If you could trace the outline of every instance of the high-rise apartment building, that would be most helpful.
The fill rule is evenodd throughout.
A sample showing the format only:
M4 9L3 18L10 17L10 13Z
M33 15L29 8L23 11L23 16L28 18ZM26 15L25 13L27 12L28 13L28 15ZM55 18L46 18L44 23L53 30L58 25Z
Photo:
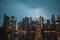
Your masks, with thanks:
M8 15L7 17L5 13L3 23L3 28L5 29L3 29L5 33L5 40L11 39L10 38L9 36L8 38L9 30L8 28L10 27L10 17Z

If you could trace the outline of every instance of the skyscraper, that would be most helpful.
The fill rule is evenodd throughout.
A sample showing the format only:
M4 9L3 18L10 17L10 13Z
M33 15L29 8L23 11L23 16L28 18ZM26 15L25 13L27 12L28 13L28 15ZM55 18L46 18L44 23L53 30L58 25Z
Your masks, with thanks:
M15 33L16 29L16 18L13 16L12 15L10 21L11 19L11 27L13 30L13 32L11 34L11 40L15 40L15 35L14 35L16 32Z
M56 23L55 25L56 20L54 15L52 15L51 22L51 29L54 30L56 29Z
M47 29L50 29L50 21L51 20L47 19L47 25L46 23Z
M5 37L4 40L8 40L9 38L8 37L8 33L9 33L8 29L10 26L10 17L8 15L7 17L5 13L4 15L3 26L4 29L3 30L5 34L4 37Z
M51 20L47 19L47 24L50 25L50 21Z
M28 30L29 28L29 19L30 18L26 17L22 19L22 24L23 30Z
M29 26L31 30L32 28L32 17L30 17L29 20Z
M36 30L36 36L35 40L42 40L42 32L44 21L43 17L41 15L39 19L39 24L35 26L37 27Z
M11 16L11 26L13 30L16 30L16 18L13 16Z
M8 15L7 17L5 13L3 23L3 27L5 27L5 28L9 26L10 21L10 17Z
M29 24L29 18L27 17L25 17L25 27L28 31L29 27L30 29Z
M32 17L29 18L29 23L32 23Z
M44 19L42 16L40 16L39 21L41 29L43 29Z
M55 23L55 16L53 15L52 14L51 23Z
M22 22L22 28L24 31L25 23L25 19L23 17Z

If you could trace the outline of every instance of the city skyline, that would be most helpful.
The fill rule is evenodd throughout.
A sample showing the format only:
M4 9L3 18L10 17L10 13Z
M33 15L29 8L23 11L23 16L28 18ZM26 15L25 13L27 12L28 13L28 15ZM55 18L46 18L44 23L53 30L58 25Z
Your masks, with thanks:
M3 15L6 14L9 16L15 16L17 18L17 22L19 22L19 20L20 20L26 16L29 17L31 17L36 20L37 18L38 20L39 16L42 16L46 19L50 19L52 14L54 14L56 16L60 14L60 7L59 3L60 5L60 0L0 0L0 25L2 25L3 19Z
M8 16L8 15L6 15L6 14L4 15L3 27L0 27L0 30L1 30L1 34L0 34L2 38L0 38L0 39L3 39L4 40L6 39L6 40L60 40L60 15L57 16L57 20L56 20L54 15L51 16L51 23L50 23L50 20L48 19L46 21L47 21L47 23L44 23L44 17L42 16L39 17L39 21L34 21L34 20L32 20L32 17L29 18L27 17L22 18L22 20L20 22L18 22L18 26L16 27L16 19L15 16ZM2 33L4 33L4 35ZM5 38L5 39L3 39L3 38ZM2 28L4 28L2 29ZM5 35L5 36L4 35ZM3 36L4 36L4 37Z
M60 0L0 0L0 40L60 40Z
M52 15L51 15L51 18L48 19L47 17L46 19L42 16L44 20L44 23L47 23L47 20L50 20L50 23L51 23L51 18L52 18ZM23 19L26 17L29 19L30 17L25 16L25 17L21 18L20 20L18 20L18 22L16 22L16 25L17 25L16 27L18 26L18 23L23 20L22 19ZM32 17L32 21L39 21L40 17L36 18L35 19ZM9 16L9 15L3 14L7 16L10 17L11 20L11 17L15 17L15 19L17 21L17 18L15 16ZM55 18L55 20L57 20L58 15L55 15L53 14ZM0 26L3 26L3 21L4 21L4 18L3 18L2 23L0 22ZM60 15L59 15L60 16ZM4 17L4 16L3 16Z
M60 15L57 15L57 17L55 15L51 15L51 18L50 19L45 19L43 16L38 17L35 21L32 17L27 17L26 16L17 22L17 20L15 16L8 16L8 15L4 14L4 16L3 16L4 18L3 18L3 22L4 22L4 19L5 19L5 15L9 17L9 19L11 21L11 19L16 20L16 27L19 28L17 27L19 22L22 22L23 21L23 19L27 18L30 19L30 20L28 20L30 24L30 20L35 22L38 21L38 22L41 22L40 19L42 17L43 18L43 22L44 24L50 21L50 23L52 23L52 19L55 21L59 19L60 20L59 18L60 18ZM3 26L3 23L2 26ZM58 18L59 17L59 18ZM54 18L54 19L53 18Z

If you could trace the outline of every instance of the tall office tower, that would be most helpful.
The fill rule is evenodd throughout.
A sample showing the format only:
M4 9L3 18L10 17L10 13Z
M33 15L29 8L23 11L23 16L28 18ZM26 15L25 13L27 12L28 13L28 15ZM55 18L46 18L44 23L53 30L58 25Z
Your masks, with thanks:
M9 26L10 22L10 17L8 16L6 16L6 13L4 16L3 27L5 27L5 28Z
M34 39L32 37L32 33L31 33L33 25L32 27L33 23L32 25L32 17L29 17L29 31L26 33L29 34L29 40L30 40Z
M54 15L52 15L51 22L52 20L51 24L52 22L51 26L51 29L54 30L56 30L56 20Z
M55 16L53 14L51 20L52 24L55 23Z
M41 15L39 19L40 28L43 29L44 19Z
M11 19L11 27L13 30L13 32L11 34L11 40L15 40L14 36L15 37L14 33L15 35L16 25L16 18L13 16L12 15L10 21Z
M10 26L10 17L8 15L7 17L5 13L4 15L3 26L4 29L3 30L5 34L4 38L5 36L4 40L7 40L11 38L9 37L8 39L8 35L9 31L8 30L10 29L8 29Z
M51 22L51 29L53 30L57 29L56 28L55 21L56 23L55 17L56 16L52 15Z
M22 22L21 20L18 24L18 30L22 30Z
M23 18L22 23L23 30L28 30L29 28L29 19L30 18L27 17Z
M47 26L46 24L48 30L49 28L50 30L50 21L51 20L47 19Z
M29 26L31 30L32 28L32 17L30 17L29 20Z
M23 17L22 22L22 29L24 30L25 23L25 19Z
M11 16L11 26L13 30L16 30L16 18L13 16Z
M30 40L35 40L35 21L33 20L31 25L30 36Z
M27 29L28 31L29 27L29 18L27 17L25 17L25 29Z
M26 17L22 19L22 26L23 30L25 33L23 37L22 39L26 40L30 40L30 36L29 29L30 29L29 24L29 19L30 18ZM25 31L26 31L27 32L25 32Z
M40 28L39 21L36 21L35 25L36 29L35 40L41 40L41 37L40 39L41 35L40 32Z
M6 16L6 21L7 19L6 24L6 28L7 32L8 40L11 40L11 36L10 34L11 30L10 32L11 28L11 23L10 25L11 21L10 23L10 17L8 16Z
M47 24L50 25L50 21L51 20L47 19Z
M32 23L32 17L29 18L29 23Z
M39 24L35 26L39 28L36 28L36 36L35 40L42 40L42 32L44 21L43 17L41 15L39 19Z
M44 19L41 15L39 19L40 21L39 25L40 23L40 28L41 40L42 38L42 32L44 21Z

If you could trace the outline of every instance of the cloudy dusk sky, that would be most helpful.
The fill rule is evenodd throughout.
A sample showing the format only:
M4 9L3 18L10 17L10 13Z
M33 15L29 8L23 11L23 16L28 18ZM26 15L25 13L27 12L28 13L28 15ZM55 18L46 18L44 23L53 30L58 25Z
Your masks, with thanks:
M55 16L60 15L60 0L0 0L0 25L2 25L3 19L4 14L5 14L9 16L15 16L17 20L17 22L26 16L29 17L33 17L31 18L36 19L40 17L38 16L42 16L46 19L51 19L51 15L54 14Z

